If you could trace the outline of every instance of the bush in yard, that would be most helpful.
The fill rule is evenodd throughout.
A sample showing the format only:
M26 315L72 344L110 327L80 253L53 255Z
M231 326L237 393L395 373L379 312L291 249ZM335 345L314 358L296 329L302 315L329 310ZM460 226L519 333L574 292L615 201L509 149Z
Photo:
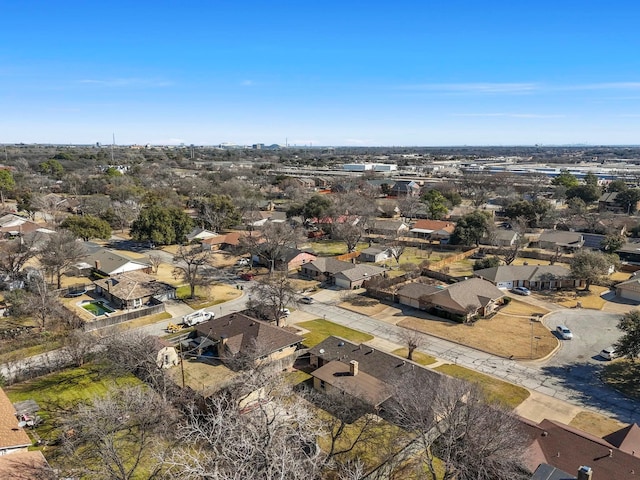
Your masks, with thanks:
M483 269L488 268L496 267L500 265L501 261L499 257L494 256L488 257L481 259L475 261L472 267L474 271Z

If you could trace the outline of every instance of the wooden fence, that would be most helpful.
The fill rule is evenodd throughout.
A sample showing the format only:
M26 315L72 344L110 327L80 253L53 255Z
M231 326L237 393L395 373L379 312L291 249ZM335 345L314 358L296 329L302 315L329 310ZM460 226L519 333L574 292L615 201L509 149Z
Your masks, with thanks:
M117 315L112 315L88 322L85 322L84 327L84 331L90 331L118 324L145 316L157 314L165 311L165 305L161 303L162 304L151 306L152 307L141 308Z

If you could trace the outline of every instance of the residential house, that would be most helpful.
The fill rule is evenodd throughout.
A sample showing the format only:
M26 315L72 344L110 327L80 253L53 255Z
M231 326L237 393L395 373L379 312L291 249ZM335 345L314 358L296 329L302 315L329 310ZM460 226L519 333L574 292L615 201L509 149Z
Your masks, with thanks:
M408 233L410 229L408 225L402 221L398 220L379 220L378 218L368 230L369 234L389 236L390 237L404 236Z
M422 298L437 292L446 287L439 285L430 285L419 282L411 282L400 285L396 292L396 297L399 303L408 306L420 309L425 309L425 306L421 302Z
M225 234L221 234L216 236L203 239L200 243L202 250L228 250L240 247L243 238L250 236L258 238L262 236L260 231L255 231L251 232L232 232Z
M386 270L385 268L372 265L357 264L354 268L344 270L333 275L335 286L346 289L354 289L362 287L362 286L365 281L377 276L385 275Z
M556 230L546 230L538 237L538 244L540 248L550 250L575 251L583 247L584 242L584 238L582 233Z
M198 345L205 345L200 340L205 339L210 342L205 348L210 349L216 357L227 363L244 355L254 358L256 362L267 362L278 361L293 362L294 353L302 341L303 337L276 326L241 313L233 313L196 325L196 341Z
M520 237L518 233L513 230L497 229L495 231L491 232L489 236L485 237L479 242L484 245L489 245L503 247L509 247L514 246Z
M476 316L485 317L495 311L501 303L504 293L491 283L479 278L472 278L448 286L420 298L420 308L434 313L442 317L464 322Z
M640 429L635 425L626 427L603 438L598 437L562 423L546 419L538 423L527 420L521 419L527 437L530 441L528 453L525 457L527 469L534 471L542 464L546 464L566 472L578 472L579 466L588 466L592 474L581 478L606 479L630 479L635 478L634 472L640 472L640 458L636 454L640 449ZM536 477L540 478L554 478L552 477ZM568 477L559 477L564 479Z
M640 266L640 239L630 239L630 241L625 244L615 252L618 256L623 266L626 265L634 267Z
M112 275L108 278L100 279L93 282L96 287L95 292L103 297L112 305L119 309L124 309L139 308L148 303L157 304L176 297L176 288L163 282L159 282L156 278L142 271L131 271Z
M0 233L5 235L16 236L20 236L34 232L41 228L42 226L23 217L13 214L6 214L0 217Z
M607 212L616 213L627 214L631 211L638 211L640 208L640 201L634 205L626 204L619 203L618 198L619 192L609 192L603 194L598 200L598 209L599 213Z
M196 241L200 241L205 239L214 237L219 236L218 233L213 232L203 228L196 227L188 234L186 236L188 242L191 243Z
M277 258L273 259L273 263L268 259L261 255L253 255L253 263L269 268L273 268L274 270L287 271L296 270L304 265L314 261L318 258L315 254L289 247L285 247L280 252Z
M394 183L390 190L390 195L398 197L416 196L420 196L421 186L417 182L408 180L401 180Z
M422 381L427 382L439 374L410 361L363 344L358 345L335 336L331 336L309 350L310 364L315 369L312 373L315 390L323 392L338 391L360 400L376 409L383 408L383 404L393 397L393 387L400 378L406 377L418 382Z
M359 255L358 259L363 262L374 262L372 263L382 262L392 257L392 247L379 247L373 246L362 250Z
M28 448L33 444L25 430L19 423L16 410L4 391L0 387L0 456L11 454L16 454L19 452L27 452Z
M494 284L497 288L510 289L520 286L535 290L545 290L567 288L574 288L584 286L585 282L581 279L576 279L571 275L571 271L563 266L555 265L523 265L521 266L509 265L476 270L474 276L488 281Z
M351 262L338 260L336 257L317 257L316 259L301 266L301 274L307 277L321 281L327 281L332 284L334 284L335 280L334 276L338 273L346 270L355 268L355 264Z
M426 220L425 219L416 221L410 231L411 235L418 238L433 240L448 241L448 240L455 229L455 223L447 221L435 220Z
M272 210L270 211L262 211L254 212L252 219L248 223L249 227L255 228L259 228L263 227L266 223L285 223L287 220L286 212Z
M622 282L615 285L615 290L616 296L626 300L628 300L640 303L640 276L633 274L630 279Z
M53 473L41 450L35 450L31 451L23 451L6 455L0 455L0 478L15 480L40 480L57 478Z
M148 259L142 258L132 258L122 253L105 248L101 248L88 255L80 262L74 266L79 274L84 274L88 268L103 276L107 276L140 270L146 273L151 273L152 267Z
M157 342L159 348L156 359L156 364L159 368L166 369L176 366L180 364L180 358L176 349L174 345L167 341L161 338L157 338Z

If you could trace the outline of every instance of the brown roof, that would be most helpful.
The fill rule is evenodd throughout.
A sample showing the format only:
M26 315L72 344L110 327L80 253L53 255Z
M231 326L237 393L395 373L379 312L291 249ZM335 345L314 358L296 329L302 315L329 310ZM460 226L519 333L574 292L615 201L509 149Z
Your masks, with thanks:
M48 477L47 473L51 474L48 464L41 451L35 450L33 451L18 452L0 456L0 478L4 479L19 480L42 480L46 478L54 478L53 476Z
M32 443L24 429L18 426L18 420L16 416L16 410L4 391L0 388L0 450L30 446Z
M163 282L158 282L156 277L145 273L141 271L132 271L124 273L117 274L105 279L95 280L93 283L117 298L124 300L141 299L149 296L162 294L175 288Z
M468 307L472 307L476 309L487 306L491 302L503 297L505 294L490 282L479 278L472 278L452 285L428 296L428 301L449 311L454 311L465 313Z
M418 282L413 282L402 285L397 291L397 295L417 300L426 295L429 295L437 292L443 290L444 287L435 285L430 285Z
M455 223L451 222L436 220L417 220L412 228L417 229L432 230L434 231L443 230L453 234L455 227Z
M538 424L526 420L522 420L525 430L531 439L529 468L534 471L539 463L547 463L568 472L577 472L579 467L583 465L591 467L593 471L593 479L621 480L637 478L632 472L640 472L640 458L625 452L603 439L561 423L549 420L544 420Z
M340 361L332 361L317 369L313 372L313 376L327 383L356 398L363 400L371 405L378 406L391 397L392 388L385 382L375 377L364 372L359 372L355 375L351 375L350 370L350 366Z
M635 423L630 425L608 435L604 437L604 440L614 445L621 450L627 453L633 454L634 451L640 454L640 427Z
M364 373L373 377L386 384L394 384L401 376L412 375L416 377L418 382L422 378L426 379L440 378L440 374L422 367L418 364L389 353L384 352L363 344L357 345L335 336L330 336L322 342L309 350L310 354L323 359L326 362L338 361L346 364L355 359L358 363L359 375Z
M244 351L248 351L256 346L266 354L272 353L281 349L301 342L303 338L284 329L240 313L234 313L213 319L198 325L196 329L199 335L219 341L223 337L227 339L227 347L233 355Z

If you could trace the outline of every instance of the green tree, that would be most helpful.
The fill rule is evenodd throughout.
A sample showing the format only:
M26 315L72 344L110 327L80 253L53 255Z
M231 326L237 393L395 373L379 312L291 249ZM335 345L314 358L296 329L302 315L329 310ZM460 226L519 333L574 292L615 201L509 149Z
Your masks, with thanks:
M314 195L305 203L302 210L302 214L305 220L313 218L320 219L329 216L333 205L331 199L325 195Z
M0 170L0 200L3 207L5 206L5 193L12 191L15 187L15 181L11 172L11 171L4 169Z
M501 262L500 258L496 256L491 256L483 259L479 259L475 261L472 267L474 271L489 268L500 266Z
M575 186L579 185L579 181L576 176L572 174L567 170L563 169L558 176L553 179L551 183L556 186L562 186L568 189Z
M628 189L628 187L625 181L621 179L616 179L608 184L607 187L607 191L610 192L622 192Z
M614 253L624 245L627 239L624 236L615 234L610 234L605 237L601 244L601 249L608 253Z
M618 354L625 357L634 362L640 353L640 310L631 310L620 318L617 328L624 333L615 345L615 349Z
M87 241L93 238L108 240L111 236L112 231L109 223L99 218L89 215L84 215L82 216L69 216L60 224L61 228L69 230L71 232L77 237Z
M457 244L474 245L478 246L481 239L489 233L490 221L488 214L477 210L462 217L457 223L451 239L452 243Z
M448 213L447 200L438 190L433 189L427 191L422 195L421 199L426 205L426 206L430 219L440 220Z
M544 200L536 200L532 201L522 200L513 203L504 208L506 216L513 220L519 219L523 219L526 223L528 227L536 228L553 210L550 204Z
M637 210L637 206L640 201L640 189L636 188L632 189L629 189L619 192L615 198L616 203L624 208L627 214L634 214Z
M132 223L131 230L131 234L134 239L138 241L148 241L160 245L166 245L180 243L186 241L186 235L193 229L193 220L181 208L173 207L164 207L160 205L152 205L142 209L137 219Z
M587 185L594 187L598 187L598 178L594 173L590 172L588 172L585 176L583 180L584 184Z
M571 275L577 279L585 281L585 291L589 291L591 284L599 282L609 273L610 269L618 264L617 256L594 251L583 250L576 253L570 262Z
M576 197L581 198L584 202L588 204L593 202L599 199L601 195L601 188L596 185L586 184L582 184L570 188L567 190L566 195L567 198L572 198Z
M60 178L64 172L64 168L58 160L54 159L51 159L46 161L39 164L39 171L43 174L52 176L56 178Z

